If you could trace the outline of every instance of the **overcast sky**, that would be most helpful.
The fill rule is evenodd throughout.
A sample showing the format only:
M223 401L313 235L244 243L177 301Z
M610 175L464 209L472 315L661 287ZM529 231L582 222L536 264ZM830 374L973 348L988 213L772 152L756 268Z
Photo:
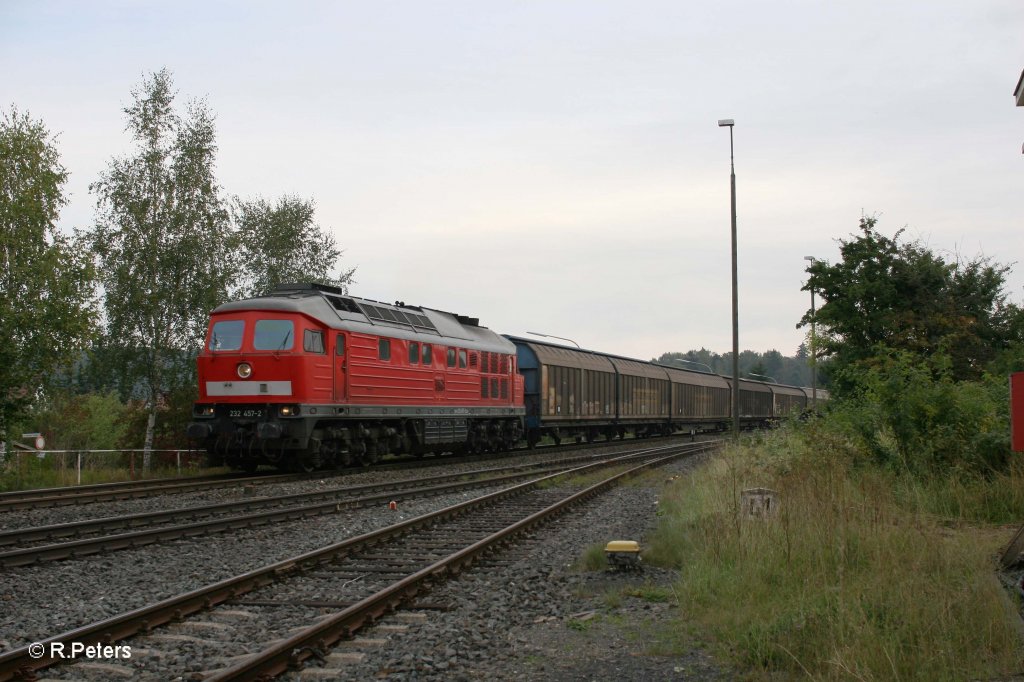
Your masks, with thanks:
M354 295L413 303L474 316L503 333L540 332L572 338L582 346L645 359L678 349L730 350L729 134L716 120L735 118L741 348L792 355L806 333L794 327L811 302L802 287L806 254L833 261L863 213L878 215L880 229L891 236L898 228L948 256L985 254L1007 264L1021 260L1024 199L1024 108L1015 108L1012 93L1024 66L1024 3L1019 0L814 0L426 2L188 2L0 0L0 106L27 111L59 135L59 150L71 175L62 227L88 226L95 202L87 189L112 157L130 149L122 110L145 75L164 67L172 71L181 103L203 97L218 118L218 179L228 195L273 199L287 193L316 199L318 220L345 250L343 266L358 266ZM1011 300L1023 303L1023 262L1010 275Z

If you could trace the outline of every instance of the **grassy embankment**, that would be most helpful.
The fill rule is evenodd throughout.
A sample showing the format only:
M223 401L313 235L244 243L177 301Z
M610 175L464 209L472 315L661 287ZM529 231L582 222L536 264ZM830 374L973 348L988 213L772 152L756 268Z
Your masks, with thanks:
M681 607L679 629L705 637L726 657L753 672L828 679L890 680L895 679L944 680L988 679L1024 669L1019 621L995 576L997 552L1013 533L1005 524L1024 522L1024 470L1020 467L984 480L952 476L922 480L860 463L845 439L816 424L791 425L726 450L701 469L670 484L661 498L659 527L644 560L680 568L681 577L674 591ZM755 486L777 490L780 509L769 521L740 518L741 491Z

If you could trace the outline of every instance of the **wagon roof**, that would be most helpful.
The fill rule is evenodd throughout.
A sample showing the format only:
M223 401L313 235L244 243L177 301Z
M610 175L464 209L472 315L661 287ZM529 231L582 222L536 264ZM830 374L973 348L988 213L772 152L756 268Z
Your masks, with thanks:
M615 369L607 357L597 353L550 344L538 343L523 339L515 339L520 343L531 348L543 364L577 368L613 373Z
M774 393L782 395L793 395L802 397L806 396L804 389L795 386L776 384L772 384L771 387Z
M742 390L757 392L771 393L773 384L757 381L744 379L740 378L739 382ZM731 388L733 379L730 377L724 377Z
M509 335L505 336L518 345L525 345L531 349L542 363L547 364L609 372L617 371L631 376L644 376L664 380L668 378L674 383L680 383L727 388L725 380L718 375L672 367L585 349L581 349Z
M693 370L689 370L677 367L665 367L673 383L679 383L691 385L697 385L728 389L729 385L726 380L722 376L715 374Z

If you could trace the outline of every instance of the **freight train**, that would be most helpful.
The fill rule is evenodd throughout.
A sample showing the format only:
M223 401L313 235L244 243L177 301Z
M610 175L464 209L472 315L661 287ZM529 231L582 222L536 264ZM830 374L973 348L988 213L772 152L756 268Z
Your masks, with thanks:
M387 304L346 295L340 288L317 284L285 284L265 296L226 303L213 310L204 347L198 357L199 397L186 433L217 461L248 471L264 464L298 470L376 462L382 455L504 450L524 441L532 447L543 438L587 440L718 431L730 428L731 378L495 333L480 324L478 319L403 303ZM745 428L767 425L783 416L808 410L810 389L740 379L740 420Z

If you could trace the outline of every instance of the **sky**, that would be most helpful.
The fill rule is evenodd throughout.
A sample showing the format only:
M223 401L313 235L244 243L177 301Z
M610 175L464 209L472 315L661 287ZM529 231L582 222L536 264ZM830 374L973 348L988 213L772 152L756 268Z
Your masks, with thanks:
M557 335L587 348L644 359L690 349L731 350L729 131L716 121L735 119L740 348L793 355L807 333L795 325L809 307L804 256L834 261L864 214L878 217L878 228L890 237L898 230L950 258L984 255L1015 266L1007 281L1011 302L1024 303L1022 216L1024 205L1024 107L1014 107L1013 91L1024 67L1024 4L1019 0L718 0L714 2L569 0L314 2L0 0L0 107L29 113L53 131L70 179L60 225L68 231L91 225L96 203L88 188L112 159L132 150L122 111L145 76L165 67L172 72L180 106L199 98L217 115L217 178L227 196L274 199L286 194L314 199L319 223L345 251L339 267L357 267L353 295L388 302L397 300L468 315L500 333Z

